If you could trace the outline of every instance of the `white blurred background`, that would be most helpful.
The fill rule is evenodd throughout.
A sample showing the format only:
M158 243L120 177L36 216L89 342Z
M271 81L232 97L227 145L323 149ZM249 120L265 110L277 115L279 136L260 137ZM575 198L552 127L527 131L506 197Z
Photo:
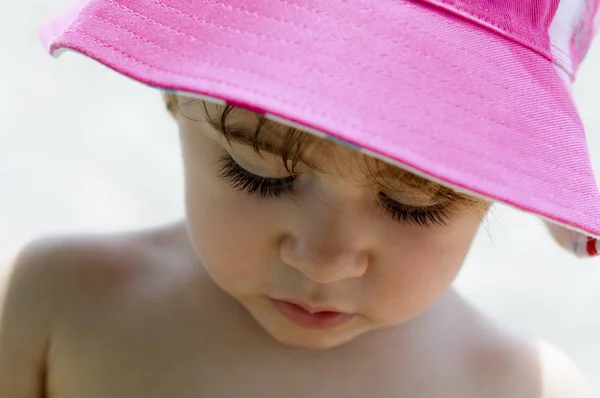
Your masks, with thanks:
M165 111L158 92L119 75L79 55L67 53L57 61L46 54L37 37L37 25L46 17L70 4L72 0L2 0L0 6L0 265L8 264L22 245L36 236L59 233L100 232L142 228L170 221L183 215L183 191L176 129ZM476 305L504 324L523 333L552 341L568 353L600 392L600 260L578 260L558 247L549 236L539 220L498 204L477 239L457 285ZM582 68L575 92L587 130L596 174L600 177L600 38Z

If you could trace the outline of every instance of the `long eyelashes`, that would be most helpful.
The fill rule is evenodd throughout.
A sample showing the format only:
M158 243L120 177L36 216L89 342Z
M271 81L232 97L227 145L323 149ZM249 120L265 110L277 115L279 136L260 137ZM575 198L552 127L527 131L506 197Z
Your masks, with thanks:
M412 224L425 226L438 225L445 225L452 214L452 206L448 203L444 203L432 206L424 207L419 207L404 205L388 197L384 193L379 193L379 201L385 211L395 220L402 223Z
M265 178L252 173L242 167L230 156L226 155L219 160L221 168L218 175L228 182L234 189L244 192L249 195L264 198L272 197L279 198L284 194L293 194L296 175L283 178ZM421 207L411 206L400 203L392 199L383 193L379 193L378 199L382 209L387 216L400 223L410 225L417 225L425 227L440 225L445 225L452 214L453 206L446 202L431 206Z
M292 176L280 179L278 178L267 178L259 176L248 171L235 162L231 156L227 155L220 160L221 168L219 176L229 182L234 189L245 192L252 196L267 197L274 197L278 198L284 193L289 192L293 192L293 184L296 178Z

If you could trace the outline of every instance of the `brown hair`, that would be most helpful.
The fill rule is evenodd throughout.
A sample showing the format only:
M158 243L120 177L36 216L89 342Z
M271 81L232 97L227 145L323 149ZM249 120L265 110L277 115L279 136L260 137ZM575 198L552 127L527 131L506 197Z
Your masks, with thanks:
M394 190L410 188L417 189L430 195L435 200L446 200L479 207L483 205L487 206L487 202L459 192L424 178L418 176L403 169L374 158L365 154L354 151L352 152L361 160L356 163L372 181L385 189ZM303 155L319 146L335 144L293 127L285 126L258 114L258 122L251 138L254 149L257 153L261 153L260 146L264 130L273 131L284 130L281 148L282 161L290 173L294 175L294 167L302 161L311 167L317 168L304 160ZM180 103L178 96L172 93L164 93L164 97L168 111L175 117L178 113L185 117L182 111L182 107L195 102L201 102L204 107L207 122L218 131L222 133L229 142L236 141L236 135L228 126L227 120L232 111L238 108L230 105L223 105L217 118L210 117L205 101L187 98L185 103Z

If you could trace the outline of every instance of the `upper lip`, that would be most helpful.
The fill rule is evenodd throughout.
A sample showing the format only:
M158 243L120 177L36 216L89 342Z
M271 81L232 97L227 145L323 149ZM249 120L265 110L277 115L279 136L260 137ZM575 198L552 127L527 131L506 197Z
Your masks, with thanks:
M338 308L329 306L325 306L308 304L304 302L298 300L292 299L281 299L279 300L290 303L296 305L300 307L306 311L312 314L322 312L344 313L346 313Z

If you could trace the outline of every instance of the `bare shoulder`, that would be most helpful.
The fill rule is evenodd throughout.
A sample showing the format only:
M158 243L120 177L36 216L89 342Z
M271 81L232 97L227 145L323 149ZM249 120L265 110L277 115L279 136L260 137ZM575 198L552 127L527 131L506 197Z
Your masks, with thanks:
M171 264L179 262L173 257L184 252L181 248L185 238L182 227L173 225L149 230L107 234L96 234L44 237L31 242L21 251L12 267L6 281L7 295L23 298L19 302L29 302L36 297L41 301L61 308L69 302L77 302L81 304L96 294L104 294L139 281L140 278L151 277L156 273L165 270L164 263Z
M573 362L559 349L553 345L546 342L528 340L518 336L506 333L496 335L496 339L491 339L489 348L485 349L488 369L495 369L494 373L488 373L496 390L500 392L499 397L571 398L592 398L590 387L582 373Z
M31 242L23 248L12 265L4 271L5 275L1 284L0 301L4 310L0 313L5 325L14 325L20 330L31 329L40 333L79 313L88 313L103 305L111 304L118 308L118 299L128 299L125 295L156 287L155 281L178 277L182 272L180 265L189 263L191 257L189 245L186 240L187 235L182 225L170 225L149 230L107 234L94 234L44 237Z
M550 343L543 341L539 341L534 343L539 354L542 379L543 393L542 398L592 398L593 395L589 384L582 373L571 359L562 351Z
M158 264L177 264L179 253L185 253L178 245L184 237L180 229L169 227L152 230L128 233L47 237L35 240L24 247L11 265L1 267L2 273L0 283L0 396L8 396L16 398L30 398L44 396L44 380L49 354L55 339L60 337L59 328L94 315L97 310L119 308L120 301L136 286L148 285L147 281L155 280L163 274L174 274Z
M12 265L5 271L6 276L2 282L5 312L18 314L19 322L35 322L38 328L41 322L57 324L62 317L69 316L78 311L85 311L120 292L127 292L133 287L147 282L154 278L160 278L164 274L171 275L175 264L179 264L185 262L181 257L186 255L185 244L185 230L178 226L167 226L150 230L108 234L96 234L44 237L31 242L23 248ZM40 330L47 330L50 325L44 325Z
M457 328L462 328L460 334L466 366L471 370L467 374L473 374L473 396L524 398L588 398L592 397L585 379L574 363L563 353L551 344L528 339L497 324L460 297L457 306L459 315L456 319Z

